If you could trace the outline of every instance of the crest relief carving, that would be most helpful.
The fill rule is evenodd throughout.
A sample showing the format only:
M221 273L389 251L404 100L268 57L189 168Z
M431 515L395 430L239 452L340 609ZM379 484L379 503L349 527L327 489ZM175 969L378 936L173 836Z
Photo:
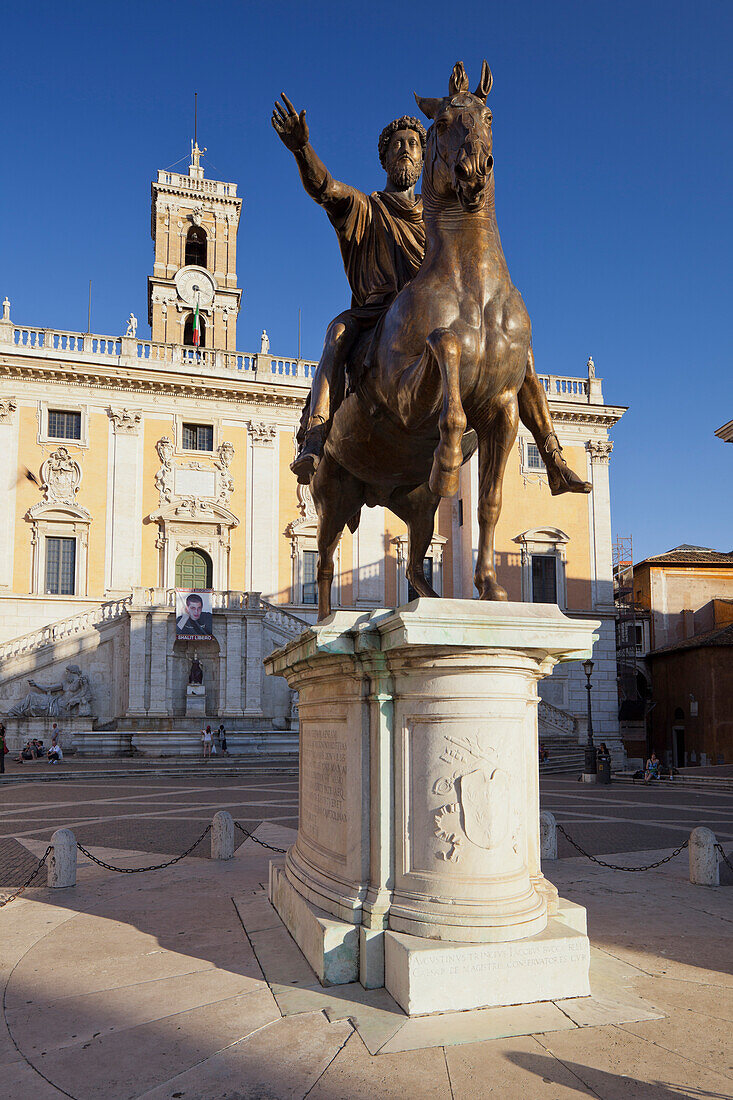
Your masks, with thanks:
M45 502L72 505L76 504L76 495L80 485L82 474L80 465L70 455L66 447L60 447L51 453L41 467L41 485Z
M432 793L440 797L451 794L453 798L437 808L434 814L434 835L441 845L435 852L436 859L452 863L459 863L466 841L485 851L495 851L509 844L517 855L519 839L519 818L513 798L509 774L498 765L498 753L493 747L481 745L475 736L458 737L445 735L446 746L439 759L450 768L450 772L434 781Z

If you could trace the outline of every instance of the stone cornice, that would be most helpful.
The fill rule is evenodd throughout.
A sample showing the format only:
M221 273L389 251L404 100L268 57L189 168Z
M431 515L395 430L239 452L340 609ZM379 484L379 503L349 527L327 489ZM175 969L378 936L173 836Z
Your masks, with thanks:
M308 391L305 387L286 387L280 384L275 388L253 381L192 375L181 372L166 372L120 367L112 372L92 365L82 364L66 365L46 360L31 363L11 364L0 359L0 378L22 379L47 384L51 381L64 386L90 386L105 393L111 392L126 396L132 393L194 396L200 398L226 401L249 406L266 405L301 409Z
M276 387L248 379L188 374L180 371L168 372L149 366L125 366L122 362L112 370L97 365L25 358L0 354L0 378L35 381L70 386L92 386L104 392L133 393L158 393L168 395L187 395L217 400L224 399L244 406L259 405L280 406L286 408L301 408L310 387L302 386L284 386L281 382ZM554 422L598 427L608 429L617 423L627 410L621 406L575 404L554 400L550 395L549 404Z

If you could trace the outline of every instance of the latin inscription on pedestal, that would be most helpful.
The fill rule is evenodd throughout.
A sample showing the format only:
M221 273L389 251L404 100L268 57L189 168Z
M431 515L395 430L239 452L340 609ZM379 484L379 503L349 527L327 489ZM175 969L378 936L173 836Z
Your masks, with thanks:
M347 849L347 807L346 800L347 754L346 731L345 727L310 724L306 726L302 740L302 760L301 825L311 841L325 849L345 856Z

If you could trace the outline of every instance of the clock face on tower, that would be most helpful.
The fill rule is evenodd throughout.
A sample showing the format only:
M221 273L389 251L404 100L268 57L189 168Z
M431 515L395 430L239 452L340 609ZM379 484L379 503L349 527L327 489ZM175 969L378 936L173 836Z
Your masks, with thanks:
M205 308L211 305L214 299L216 288L216 283L210 273L203 268L196 266L187 266L177 272L174 279L179 296L184 303L191 307L195 306L197 299L201 307Z

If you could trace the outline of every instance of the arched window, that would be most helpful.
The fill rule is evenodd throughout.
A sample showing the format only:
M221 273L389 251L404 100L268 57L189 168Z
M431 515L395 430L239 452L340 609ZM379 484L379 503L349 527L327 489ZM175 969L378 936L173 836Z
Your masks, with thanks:
M202 267L206 267L207 261L207 236L206 232L203 228L194 225L189 229L186 240L185 251L185 266L194 265Z
M183 344L189 346L194 346L193 335L193 314L189 314L186 319L184 326L184 331ZM206 324L205 319L201 313L199 313L199 322L200 336L199 347L202 348L206 346Z
M194 589L208 589L212 587L212 564L211 559L203 550L189 548L180 552L175 565L175 588Z

